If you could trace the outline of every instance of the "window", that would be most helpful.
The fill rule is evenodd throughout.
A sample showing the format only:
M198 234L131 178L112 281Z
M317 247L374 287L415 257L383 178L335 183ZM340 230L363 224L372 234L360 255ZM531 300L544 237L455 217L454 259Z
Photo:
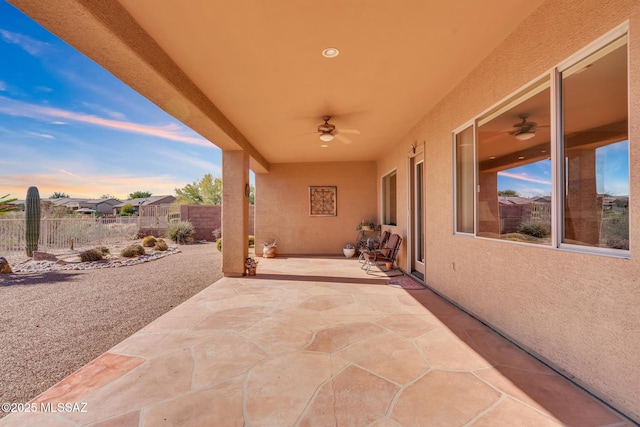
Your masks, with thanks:
M382 204L383 212L382 216L384 225L397 225L396 202L396 170L386 175L382 179Z
M547 245L551 244L551 181L550 80L547 76L502 104L478 120L477 135L478 217L478 236Z
M479 117L472 126L454 134L455 154L455 231L483 237L560 247L591 247L603 252L628 256L629 242L629 173L627 39L622 30L617 30L617 36L611 36L578 60L563 65Z
M562 193L563 215L562 243L629 250L629 172L628 168L629 160L627 89L627 42L624 36L560 73L561 92L563 177Z
M456 172L455 179L456 198L455 203L456 220L455 225L455 232L460 233L474 233L474 190L475 186L474 179L474 126L470 126L455 135L454 141L455 145L455 168Z

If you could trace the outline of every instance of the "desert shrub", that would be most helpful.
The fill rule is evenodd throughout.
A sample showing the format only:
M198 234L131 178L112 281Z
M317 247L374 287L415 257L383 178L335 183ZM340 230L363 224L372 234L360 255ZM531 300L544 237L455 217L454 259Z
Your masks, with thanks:
M134 257L138 255L143 255L146 253L144 247L138 244L134 245L132 245L128 246L121 251L121 256L129 258Z
M254 246L255 244L255 236L251 235L249 235L249 246Z
M600 235L601 241L605 241L606 247L617 249L629 250L629 214L627 210L623 212L605 212L601 222L601 231Z
M159 238L160 239L157 239L155 244L154 249L160 251L165 251L168 249L168 245L167 244L163 239Z
M135 207L132 204L128 203L129 204L126 204L121 208L120 213L121 216L130 216L137 212L136 211Z
M547 237L550 233L550 230L547 225L539 222L529 221L525 221L520 224L518 231L520 233L534 237L541 238Z
M193 226L190 222L186 221L180 221L170 224L166 233L166 237L172 240L177 243L183 242L194 234L194 230Z
M104 258L102 252L97 249L91 249L80 253L80 258L82 262L87 262L98 261Z
M142 242L142 246L145 247L154 247L156 243L156 238L153 236L147 236L143 238Z
M102 246L94 248L94 250L99 252L103 255L101 256L105 256L111 253L108 247L104 246Z

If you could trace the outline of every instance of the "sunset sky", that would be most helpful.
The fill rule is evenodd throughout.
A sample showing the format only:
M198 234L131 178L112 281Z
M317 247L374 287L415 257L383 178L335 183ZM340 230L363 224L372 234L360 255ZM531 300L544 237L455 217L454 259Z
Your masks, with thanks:
M200 179L206 172L221 177L221 150L167 114L89 59L53 35L9 4L0 0L0 196L7 194L24 200L28 186L38 186L41 197L47 197L56 191L68 193L72 197L99 197L105 194L123 198L135 191L151 191L154 195L173 194L175 189Z

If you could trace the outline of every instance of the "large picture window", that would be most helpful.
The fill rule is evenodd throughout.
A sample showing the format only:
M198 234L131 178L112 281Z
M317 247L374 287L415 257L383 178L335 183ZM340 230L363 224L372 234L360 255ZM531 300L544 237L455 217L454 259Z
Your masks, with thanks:
M475 123L475 140L472 126L454 135L455 149L455 232L474 233L481 237L560 247L591 247L598 251L627 256L629 247L629 151L628 126L627 36L610 37L579 59L563 65L479 117ZM469 177L469 162L474 156L464 150L471 141L475 149L473 177Z

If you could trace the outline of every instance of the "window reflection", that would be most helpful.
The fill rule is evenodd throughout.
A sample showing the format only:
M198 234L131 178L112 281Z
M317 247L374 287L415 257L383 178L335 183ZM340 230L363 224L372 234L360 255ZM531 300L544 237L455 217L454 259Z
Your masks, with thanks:
M629 183L628 160L627 55L626 36L610 44L562 73L563 164L564 168L563 202L564 220L563 243L618 249L629 249L629 232L628 211Z
M478 121L477 149L478 167L478 236L541 244L551 244L551 177L550 92L548 77L536 83L522 93L517 95Z

